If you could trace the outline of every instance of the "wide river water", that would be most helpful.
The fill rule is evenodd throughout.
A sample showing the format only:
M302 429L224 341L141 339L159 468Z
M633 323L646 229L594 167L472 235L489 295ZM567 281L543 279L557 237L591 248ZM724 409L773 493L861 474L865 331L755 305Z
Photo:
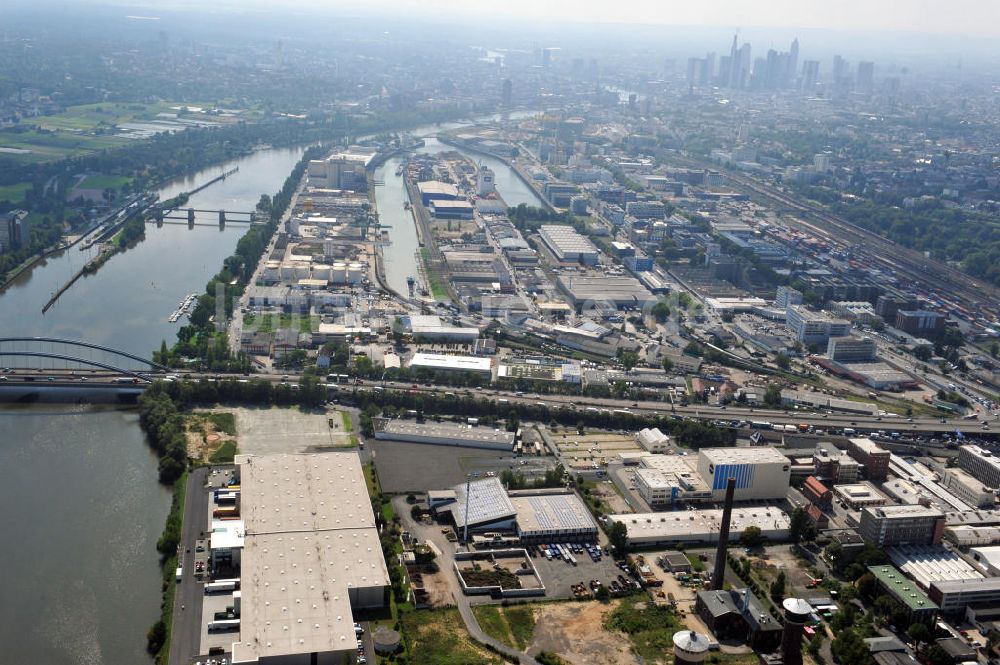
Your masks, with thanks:
M25 407L0 406L0 533L5 534L0 562L0 663L45 663L49 665L131 664L149 662L144 650L146 629L159 617L160 577L155 546L169 508L170 492L156 483L157 461L144 440L135 411L101 407L48 405ZM44 315L41 310L51 295L88 261L94 251L73 248L47 259L0 293L0 330L4 336L47 336L86 340L148 357L164 340L171 345L181 323L170 324L166 319L187 293L201 293L248 226L231 222L223 229L208 215L190 230L185 223L147 226L146 239L110 260L96 274L80 279ZM180 178L159 190L161 201L199 185L237 165L239 172L191 197L187 206L206 210L252 211L261 195L276 193L302 154L303 148L266 150ZM412 215L402 208L406 195L401 178L394 175L399 160L394 158L380 168L375 177L385 182L375 193L383 222L392 226L385 259L390 286L405 294L407 276L417 272L414 256L418 246ZM509 205L538 203L533 193L499 160L468 153L495 170L497 188ZM456 123L413 129L414 135L425 136L462 125ZM426 138L425 153L451 149L432 138Z

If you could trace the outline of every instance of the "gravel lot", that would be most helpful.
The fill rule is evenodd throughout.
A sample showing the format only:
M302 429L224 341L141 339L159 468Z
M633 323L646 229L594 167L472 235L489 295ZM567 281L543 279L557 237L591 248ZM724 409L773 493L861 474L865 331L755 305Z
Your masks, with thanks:
M237 408L232 410L236 418L238 453L265 455L269 454L318 452L350 445L350 434L345 432L341 414L336 411L308 413L292 408ZM330 427L328 418L332 419L334 427Z

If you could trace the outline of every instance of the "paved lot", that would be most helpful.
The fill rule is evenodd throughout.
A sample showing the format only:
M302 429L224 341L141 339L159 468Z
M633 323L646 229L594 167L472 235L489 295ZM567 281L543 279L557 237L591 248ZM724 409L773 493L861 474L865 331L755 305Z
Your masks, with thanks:
M344 430L342 415L337 411L308 413L296 409L272 407L268 408L238 408L232 410L236 418L239 453L264 455L268 454L318 452L332 448L350 445L350 434Z
M552 458L525 457L517 458L509 453L473 448L388 441L369 440L369 444L372 449L383 491L394 493L435 489L446 489L465 481L468 474L492 472L498 474L505 469L516 469L522 471L528 479L545 474L545 470L555 465Z
M578 563L574 566L564 560L554 559L550 561L543 556L532 556L531 560L539 574L546 588L545 599L573 598L571 585L582 583L588 586L591 579L596 579L606 586L620 574L627 577L626 573L617 567L613 559L609 556L603 556L600 562L593 562L586 552L584 553L575 555Z

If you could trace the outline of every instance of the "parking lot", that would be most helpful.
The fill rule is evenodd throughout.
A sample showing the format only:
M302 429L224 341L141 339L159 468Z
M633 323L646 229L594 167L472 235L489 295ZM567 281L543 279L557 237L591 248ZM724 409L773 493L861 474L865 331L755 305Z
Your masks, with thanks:
M629 578L628 572L622 570L610 556L603 556L595 563L585 550L574 555L578 564L574 565L565 559L554 558L550 560L545 557L537 546L526 546L532 561L546 589L545 599L561 599L574 598L573 585L584 585L588 590L593 579L610 588L612 582L619 583L619 576ZM485 598L470 599L473 603L482 602L490 602Z
M533 456L516 457L510 453L486 449L378 440L371 440L370 444L383 490L392 493L447 489L464 482L469 474L484 476L490 473L498 475L505 469L518 470L529 479L541 476L554 465L552 458L541 458Z

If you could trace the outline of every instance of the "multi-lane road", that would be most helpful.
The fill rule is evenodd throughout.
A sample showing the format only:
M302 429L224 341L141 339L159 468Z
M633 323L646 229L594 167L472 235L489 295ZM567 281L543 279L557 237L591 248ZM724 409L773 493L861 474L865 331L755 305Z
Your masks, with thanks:
M445 396L452 394L459 396L467 395L481 399L504 400L510 404L545 406L551 409L563 408L583 412L606 411L619 414L662 415L711 421L742 422L744 427L750 427L751 422L798 426L804 425L831 435L852 429L859 433L878 432L898 432L902 435L913 434L953 434L958 430L965 436L1000 435L1000 420L995 416L983 421L952 417L924 417L878 416L809 410L790 411L736 406L681 405L658 401L644 401L557 394L536 395L488 388L466 389L443 386L353 379L351 384L330 384L331 392L348 393L355 389L372 391L383 390ZM0 383L0 394L26 390L89 387L133 392L144 387L142 383L120 382L122 378L98 372L71 372L19 370L17 374L8 374L6 381ZM177 380L239 381L262 380L278 384L284 382L294 386L298 384L298 375L257 374L251 375L184 373L169 374ZM24 373L33 378L32 382L23 382Z

